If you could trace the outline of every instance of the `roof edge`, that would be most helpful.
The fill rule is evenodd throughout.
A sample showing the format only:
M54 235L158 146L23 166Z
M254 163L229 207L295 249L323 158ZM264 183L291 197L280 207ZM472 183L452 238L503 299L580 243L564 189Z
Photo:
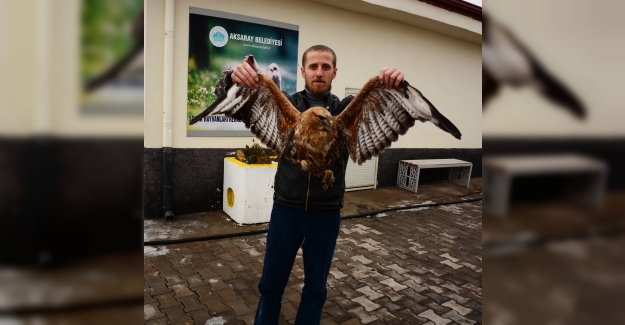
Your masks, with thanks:
M468 2L461 0L418 0L424 2L437 7L466 16L479 21L482 21L482 8L478 6Z

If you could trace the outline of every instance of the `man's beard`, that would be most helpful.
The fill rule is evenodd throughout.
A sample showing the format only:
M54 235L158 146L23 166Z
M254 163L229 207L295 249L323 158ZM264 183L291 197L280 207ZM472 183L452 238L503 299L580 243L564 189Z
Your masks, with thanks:
M327 82L322 84L315 84L312 82L317 81L324 81L322 80L317 79L311 81L307 88L308 88L309 92L315 96L319 97L323 97L328 91L330 86Z

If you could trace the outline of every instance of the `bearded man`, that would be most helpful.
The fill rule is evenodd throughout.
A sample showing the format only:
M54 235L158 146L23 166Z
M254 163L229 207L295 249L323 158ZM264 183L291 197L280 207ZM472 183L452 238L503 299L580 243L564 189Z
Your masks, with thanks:
M284 157L280 157L274 185L274 203L271 215L267 239L263 273L258 286L260 296L254 324L278 324L282 297L290 275L297 252L301 245L303 253L305 279L295 325L319 324L323 306L327 297L327 289L326 284L340 227L340 210L343 206L343 201L345 190L345 172L348 159L347 155L336 160L331 169L335 178L333 186L325 190L322 179L302 170L301 166L292 162ZM317 106L325 108L334 116L342 112L354 97L349 96L341 100L330 92L332 82L337 75L336 56L333 50L323 45L315 45L306 50L302 57L301 74L305 81L305 90L291 95L285 94L293 105L301 112ZM242 86L255 89L259 87L257 72L245 61L235 68L232 74L232 80ZM393 67L385 67L379 71L379 82L388 89L398 85L404 80L404 73Z

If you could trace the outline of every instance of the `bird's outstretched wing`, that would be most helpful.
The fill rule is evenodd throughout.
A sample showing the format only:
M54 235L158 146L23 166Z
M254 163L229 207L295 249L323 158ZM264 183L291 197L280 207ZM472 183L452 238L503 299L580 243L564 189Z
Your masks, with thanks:
M500 86L508 84L514 86L531 85L538 89L545 98L567 110L578 118L583 119L587 113L584 106L573 92L568 89L563 83L549 73L534 55L517 39L513 33L503 26L489 18L487 14L483 14L483 29L484 41L482 45L483 71L483 110L489 99L496 94Z
M377 156L387 148L410 128L415 124L415 120L428 121L457 138L461 139L461 132L445 117L415 88L411 86L405 80L398 86L388 90L382 87L377 76L370 79L352 101L336 119L341 133L340 138L344 147L348 148L352 160L360 164L374 156Z
M279 155L293 147L294 142L293 137L294 130L301 114L280 90L270 77L259 73L259 89L246 88L236 84L230 85L223 94L210 105L207 109L190 121L191 126L210 114L223 114L229 117L235 117L243 121L245 125L260 141Z

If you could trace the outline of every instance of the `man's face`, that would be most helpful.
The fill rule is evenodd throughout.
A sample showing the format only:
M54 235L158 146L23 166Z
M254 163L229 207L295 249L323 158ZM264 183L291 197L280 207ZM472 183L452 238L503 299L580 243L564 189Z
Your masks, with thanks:
M325 52L311 51L306 54L305 66L301 67L301 73L307 87L312 94L316 96L323 96L330 88L332 81L336 76L337 69L333 65L333 58L331 53Z

